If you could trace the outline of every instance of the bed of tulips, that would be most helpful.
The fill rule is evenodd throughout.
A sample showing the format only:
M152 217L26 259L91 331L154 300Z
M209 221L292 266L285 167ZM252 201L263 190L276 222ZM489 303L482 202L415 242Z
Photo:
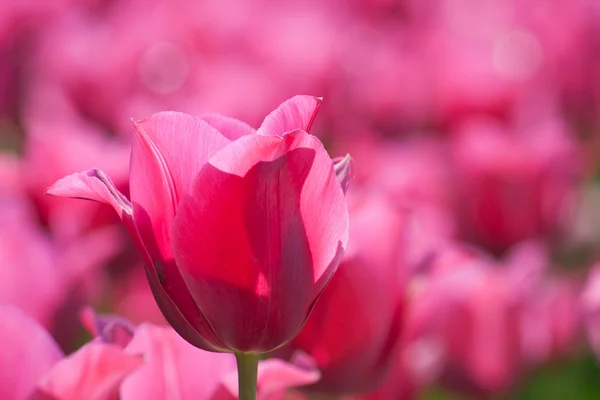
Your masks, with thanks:
M306 0L78 0L0 1L0 343L0 400L279 400L600 399L600 61L600 4L595 0Z

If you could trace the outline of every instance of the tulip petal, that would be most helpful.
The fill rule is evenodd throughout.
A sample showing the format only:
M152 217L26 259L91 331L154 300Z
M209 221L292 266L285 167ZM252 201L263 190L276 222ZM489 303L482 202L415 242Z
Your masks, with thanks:
M337 268L348 238L348 214L343 192L333 170L333 163L319 140L303 131L295 131L282 138L256 135L240 138L216 154L197 176L191 196L185 197L179 207L173 229L174 256L194 299L218 335L230 348L242 351L268 351L291 339L303 324L314 302Z
M46 194L60 197L77 198L96 201L111 205L123 220L124 216L132 214L132 206L128 199L118 191L108 176L102 171L94 168L81 173L75 173L58 180L46 190Z
M209 124L227 138L232 141L233 141L247 135L256 134L256 130L244 122L236 119L216 114L201 115L200 118Z
M162 327L143 324L138 327L132 340L125 350L129 353L144 355L146 363L127 378L121 388L121 400L155 400L174 399L183 400L210 399L220 385L221 376L236 368L234 355L206 352L193 347L179 337L175 331L168 327Z
M308 132L321 105L322 99L316 97L304 95L297 95L286 101L268 115L256 133L260 135L271 136L283 136L285 133L300 129Z
M181 196L189 192L195 176L202 166L220 149L231 141L225 136L230 134L234 137L244 130L242 121L236 124L226 117L219 118L207 116L207 121L187 114L176 112L159 112L142 121L134 122L135 133L132 145L132 155L130 177L132 202L139 202L143 204L152 201L160 201L152 197L164 195L160 193L153 193L152 190L159 189L163 192L167 190L173 190L175 205ZM222 128L227 127L226 132L221 133L209 124L215 124ZM164 187L172 183L173 188ZM163 174L169 175L163 178Z
M61 350L48 332L35 321L26 315L18 308L8 305L0 305L0 341L5 344L0 357L0 399L17 400L24 399L32 390L45 373L63 357Z
M127 354L118 346L95 342L90 342L73 354L59 362L42 380L28 400L44 399L49 396L61 399L111 400L115 398L122 380L130 373L143 364L142 358L138 355Z
M164 273L161 265L155 264L133 220L133 208L130 203L114 186L108 177L103 172L96 169L73 174L59 180L45 192L49 195L87 199L106 203L112 205L120 216L142 257L150 287L158 305L168 322L187 340L194 345L201 348L214 351L216 347L212 343L218 343L208 324L199 312L187 290L181 290L181 285L164 286L160 278ZM178 272L173 279L181 278ZM213 339L210 343L205 338Z

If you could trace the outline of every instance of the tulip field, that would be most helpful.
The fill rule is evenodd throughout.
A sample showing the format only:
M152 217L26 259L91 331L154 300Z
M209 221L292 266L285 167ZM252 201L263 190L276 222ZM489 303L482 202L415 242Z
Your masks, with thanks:
M0 343L0 400L600 400L600 2L596 0L28 0L0 0Z

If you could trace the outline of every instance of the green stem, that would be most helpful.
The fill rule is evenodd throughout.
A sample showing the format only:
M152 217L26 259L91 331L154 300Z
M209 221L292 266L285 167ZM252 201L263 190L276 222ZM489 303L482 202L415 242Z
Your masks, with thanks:
M257 390L257 376L259 356L258 354L248 353L236 353L235 355L237 363L238 373L239 400L256 400Z

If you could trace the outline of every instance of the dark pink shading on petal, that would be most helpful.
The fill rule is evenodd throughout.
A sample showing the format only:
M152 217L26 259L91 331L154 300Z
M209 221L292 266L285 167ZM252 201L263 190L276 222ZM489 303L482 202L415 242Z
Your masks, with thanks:
M0 341L4 344L0 358L0 398L6 400L20 400L25 398L33 389L42 376L54 366L63 356L61 351L56 343L47 331L35 321L30 318L17 308L9 305L0 305Z
M322 99L316 97L304 95L297 95L285 101L276 109L267 116L258 130L256 134L268 136L283 136L285 133L300 129L308 132L321 105Z
M126 354L119 346L96 342L90 342L73 354L58 363L42 380L28 400L45 399L44 395L51 395L58 399L113 400L118 392L119 386L124 378L135 369L142 365L143 361L139 355Z
M332 162L319 140L303 131L295 131L282 138L255 135L243 137L222 150L200 171L194 185L193 194L182 201L174 225L173 247L177 262L196 302L222 340L231 348L242 351L269 351L294 337L304 322L314 302L336 269L348 237L348 218L344 195L334 173Z

